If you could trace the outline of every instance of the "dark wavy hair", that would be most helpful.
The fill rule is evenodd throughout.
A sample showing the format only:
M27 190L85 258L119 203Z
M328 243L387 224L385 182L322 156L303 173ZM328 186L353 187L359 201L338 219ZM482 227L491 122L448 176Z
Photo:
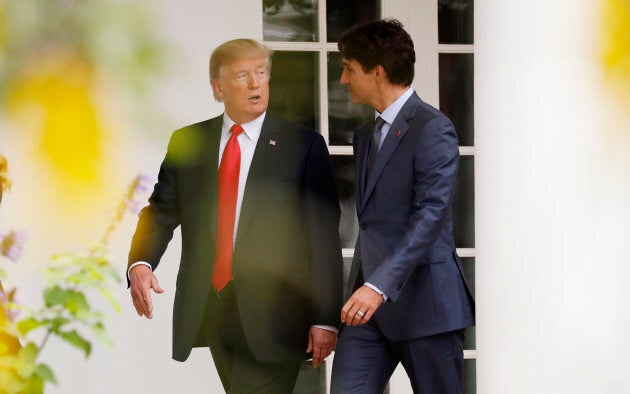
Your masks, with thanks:
M415 53L412 39L404 29L400 21L393 19L384 19L379 21L360 24L343 33L338 41L338 48L344 58L350 60L356 60L362 67L365 72L369 72L379 64L385 69L388 79L392 84L408 86L412 83L414 76Z

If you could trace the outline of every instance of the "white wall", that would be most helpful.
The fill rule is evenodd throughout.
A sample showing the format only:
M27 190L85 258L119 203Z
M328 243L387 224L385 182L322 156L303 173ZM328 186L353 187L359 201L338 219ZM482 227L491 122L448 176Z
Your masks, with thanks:
M627 257L630 228L630 103L614 93L602 78L600 28L600 2L580 1L531 1L482 0L475 2L476 211L478 392L482 394L497 393L630 393L628 343L630 320L626 282L630 272Z

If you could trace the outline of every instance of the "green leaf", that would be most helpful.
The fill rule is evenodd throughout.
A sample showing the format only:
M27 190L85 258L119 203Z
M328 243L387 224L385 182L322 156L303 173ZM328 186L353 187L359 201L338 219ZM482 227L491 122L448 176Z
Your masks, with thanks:
M10 394L23 392L27 382L20 378L16 372L13 368L0 368L0 393L5 394L5 393Z
M33 374L35 369L35 361L37 356L39 352L39 348L33 343L29 343L20 349L18 353L16 362L14 367L21 378L25 379L29 379Z
M29 379L27 384L24 389L19 392L19 394L44 394L44 388L45 382L43 378L36 374L34 374Z
M93 324L92 329L97 338L100 342L106 344L109 348L113 347L113 341L112 339L106 331L106 330L103 324L99 322L100 323Z
M62 316L58 316L51 319L47 319L42 321L43 325L47 327L50 331L57 334L64 325L71 323L71 320Z
M55 376L53 372L49 367L48 365L41 363L36 366L35 373L36 374L41 377L44 381L48 381L57 384Z
M105 298L116 311L116 312L120 313L122 310L120 303L118 301L117 297L111 290L103 288L99 288L98 290L101 295Z
M88 358L91 352L91 343L80 335L76 330L68 332L62 332L57 334L60 338L78 348L84 351L86 359Z
M90 307L85 296L82 292L70 289L63 289L58 286L54 286L46 289L44 295L45 302L48 307L56 305L61 305L66 309L74 316L79 316L90 311Z
M18 322L17 324L17 328L19 331L21 335L25 335L29 332L42 326L43 324L42 322L32 317Z

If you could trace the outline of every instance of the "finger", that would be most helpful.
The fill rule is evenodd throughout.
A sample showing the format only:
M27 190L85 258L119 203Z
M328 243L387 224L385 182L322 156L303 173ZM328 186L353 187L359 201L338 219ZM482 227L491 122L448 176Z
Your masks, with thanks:
M352 325L352 323L356 315L356 313L359 309L359 306L353 301L349 301L346 305L342 310L342 316L344 317L341 322L345 322L348 325ZM345 314L344 316L343 312L345 308Z
M150 290L150 288L144 288L142 291L142 299L144 303L146 306L146 311L149 313L153 312L152 311L152 300Z
M132 298L135 306L140 316L146 315L146 311L147 312L142 290L141 290L136 287L132 290Z
M354 310L354 315L352 316L351 325L355 326L358 325L365 323L364 319L367 315L366 311L367 307L357 307L355 311Z
M139 316L142 316L142 310L140 306L136 300L132 296L132 301L135 309Z
M159 285L157 278L156 279L155 274L152 279L152 281L151 286L156 293L163 293L164 291Z
M348 302L342 307L341 314L341 321L345 324L348 317L349 310L350 310L352 305Z
M307 347L306 352L309 353L313 350L313 342L312 337L313 336L309 335L309 338Z
M322 351L316 351L317 355L314 355L312 362L313 367L316 368L320 365L322 361L321 352Z

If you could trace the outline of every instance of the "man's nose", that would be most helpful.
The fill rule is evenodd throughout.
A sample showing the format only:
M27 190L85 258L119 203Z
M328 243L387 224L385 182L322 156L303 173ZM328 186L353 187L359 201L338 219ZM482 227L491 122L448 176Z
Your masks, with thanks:
M348 79L346 75L346 70L342 71L340 78L340 83L344 85L348 84Z
M249 75L248 81L248 85L250 89L255 89L259 87L260 83L259 79L255 73L253 73Z

